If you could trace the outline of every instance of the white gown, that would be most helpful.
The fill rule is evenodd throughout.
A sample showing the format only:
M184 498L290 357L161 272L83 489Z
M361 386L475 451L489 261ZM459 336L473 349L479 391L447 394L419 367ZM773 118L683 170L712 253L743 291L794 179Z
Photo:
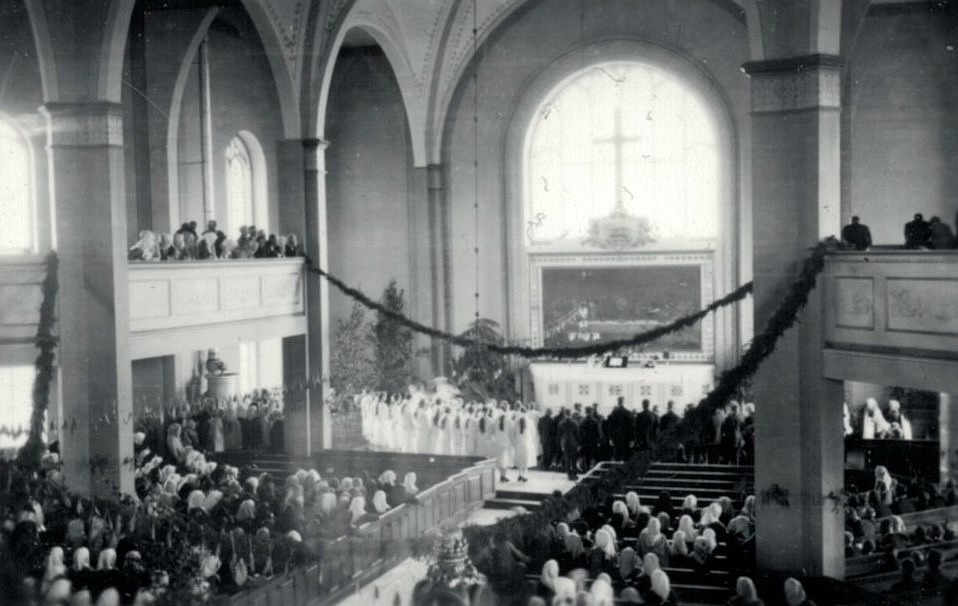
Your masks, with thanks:
M537 440L535 434L531 429L532 425L530 415L527 415L516 420L516 429L515 434L516 438L515 449L515 464L520 470L535 466L537 454ZM524 430L521 430L521 425L524 420L525 426Z
M500 469L510 469L514 464L514 423L508 414L504 414L495 420L495 444L498 448L497 465Z
M428 454L432 452L432 409L427 407L419 410L417 413L417 424L418 428L417 435L417 447L415 452L419 453Z

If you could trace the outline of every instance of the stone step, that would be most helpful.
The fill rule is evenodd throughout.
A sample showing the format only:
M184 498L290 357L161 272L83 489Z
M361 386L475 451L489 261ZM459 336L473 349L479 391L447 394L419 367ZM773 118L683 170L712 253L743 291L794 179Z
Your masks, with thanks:
M521 507L529 511L534 511L540 507L542 501L526 499L502 498L497 497L486 501L482 504L484 509L510 510L516 507Z

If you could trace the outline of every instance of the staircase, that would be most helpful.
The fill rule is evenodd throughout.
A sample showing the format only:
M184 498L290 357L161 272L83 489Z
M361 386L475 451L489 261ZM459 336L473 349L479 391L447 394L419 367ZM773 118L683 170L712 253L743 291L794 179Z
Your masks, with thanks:
M501 488L504 484L498 483L494 498L485 501L483 505L484 509L505 510L511 510L516 507L521 507L530 512L535 511L549 495L548 493L536 493L505 489Z
M666 463L652 463L641 482L626 486L623 493L615 495L615 499L625 499L625 492L633 491L638 494L643 505L650 506L656 502L661 492L668 491L674 507L678 509L687 495L695 494L698 508L703 507L723 496L729 497L736 509L741 508L746 496L754 494L754 472L752 466Z

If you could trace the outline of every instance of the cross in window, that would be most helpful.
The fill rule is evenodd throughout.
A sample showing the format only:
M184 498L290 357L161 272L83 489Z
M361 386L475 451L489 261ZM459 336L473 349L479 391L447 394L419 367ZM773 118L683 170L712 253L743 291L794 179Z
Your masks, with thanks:
M604 139L598 139L593 142L597 144L611 144L614 146L615 160L615 175L616 211L623 211L623 206L622 193L624 189L624 145L631 143L636 143L640 141L640 137L626 137L622 135L621 114L621 108L617 107L615 113L614 133L612 137Z

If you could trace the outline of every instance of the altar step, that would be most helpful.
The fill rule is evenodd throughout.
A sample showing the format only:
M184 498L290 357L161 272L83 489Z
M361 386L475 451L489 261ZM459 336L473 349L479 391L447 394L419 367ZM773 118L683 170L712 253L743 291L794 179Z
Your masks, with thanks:
M575 482L568 480L565 474L557 472L547 472L536 470L530 470L527 475L529 482L517 482L514 472L510 472L510 482L503 482L497 478L495 496L484 502L482 511L489 512L485 515L477 516L477 523L483 524L490 523L513 514L517 507L530 512L537 510L543 501L551 496L557 491L563 495L574 486Z

